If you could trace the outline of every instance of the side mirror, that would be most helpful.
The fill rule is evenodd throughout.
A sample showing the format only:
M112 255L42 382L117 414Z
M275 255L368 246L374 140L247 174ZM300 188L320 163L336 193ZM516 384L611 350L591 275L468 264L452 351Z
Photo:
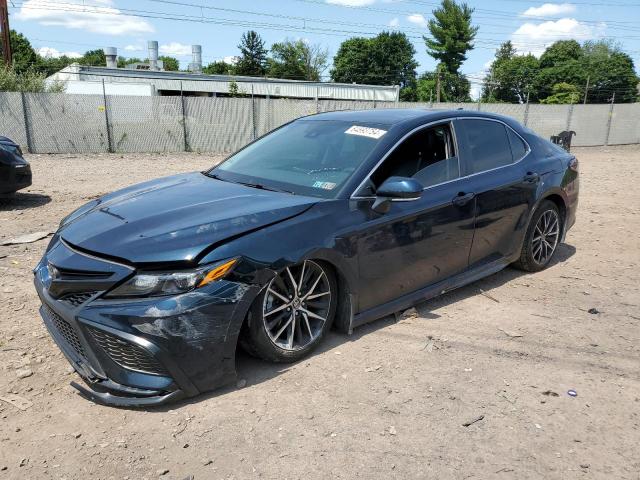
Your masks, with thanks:
M393 176L384 181L382 185L376 190L376 199L372 207L373 210L379 213L385 213L389 210L390 202L397 201L410 201L420 199L424 188L421 183L414 179L406 177L399 177Z

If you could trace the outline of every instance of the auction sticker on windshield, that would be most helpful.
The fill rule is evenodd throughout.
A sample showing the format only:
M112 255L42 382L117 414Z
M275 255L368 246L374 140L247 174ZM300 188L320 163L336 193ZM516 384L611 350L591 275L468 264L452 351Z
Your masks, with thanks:
M326 182L316 181L313 185L314 188L319 188L327 190L331 190L335 188L336 184L337 183L330 182Z
M345 131L346 135L347 134L362 136L377 139L381 138L386 132L385 130L370 127L358 126L354 125Z

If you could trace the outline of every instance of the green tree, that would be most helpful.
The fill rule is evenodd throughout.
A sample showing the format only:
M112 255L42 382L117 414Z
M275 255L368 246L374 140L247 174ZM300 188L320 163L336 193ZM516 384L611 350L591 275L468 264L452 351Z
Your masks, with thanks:
M10 39L12 54L12 64L11 66L15 73L19 74L34 68L37 61L37 55L27 38L14 30L10 30ZM4 63L0 58L0 64Z
M77 59L68 57L64 55L59 57L44 57L37 55L35 70L36 71L45 75L46 76L50 76L59 71L63 69L69 65L77 61Z
M89 66L106 66L106 58L103 49L88 50L81 58L77 60L78 64Z
M562 41L557 41L547 48L540 58L540 67L543 68L555 67L564 64L573 60L579 60L582 58L583 54L582 48L578 42L574 40L564 40Z
M257 32L252 30L243 34L239 45L238 46L241 54L236 66L236 72L238 75L261 76L266 73L267 55L268 51L265 47L265 43Z
M467 78L458 73L450 73L446 71L442 65L440 67L440 101L445 102L467 102L472 100L469 95L470 87L470 83ZM437 97L438 79L438 72L426 72L420 76L417 82L417 100L423 102L432 101L436 101Z
M573 104L578 102L581 96L580 92L576 86L564 82L556 84L552 87L552 95L540 100L540 103L545 104Z
M466 53L474 48L473 41L479 28L471 24L473 10L465 3L459 4L452 0L442 0L441 6L433 11L434 18L428 21L428 28L432 38L423 36L427 49L427 53L436 60L444 65L447 72L454 74L458 72L461 65L467 58Z
M120 55L117 59L117 67L120 68L126 68L127 65L129 65L137 63L141 63L144 61L139 58L135 57L126 58L121 56Z
M203 68L203 73L209 74L228 75L232 75L236 74L236 69L234 65L227 63L223 61L217 61L209 64Z
M482 96L484 101L493 102L524 103L529 95L529 101L536 101L538 97L537 83L536 79L539 74L539 60L531 54L517 56L516 51L511 42L507 40L496 52L496 58L490 68L489 72L484 81Z
M355 37L342 42L334 58L330 77L336 82L378 85L399 85L401 89L400 96L403 101L414 101L416 97L416 68L418 64L415 59L415 49L404 33L396 32L383 32L373 38L367 38Z
M158 59L162 61L163 61L163 67L165 71L179 71L179 63L178 59L175 58L170 56L159 56Z
M312 45L308 44L302 40L293 41L288 39L283 42L272 44L271 51L272 56L268 60L268 74L270 77L315 81L319 81L323 72L327 66L327 59L328 55L327 50L317 45Z

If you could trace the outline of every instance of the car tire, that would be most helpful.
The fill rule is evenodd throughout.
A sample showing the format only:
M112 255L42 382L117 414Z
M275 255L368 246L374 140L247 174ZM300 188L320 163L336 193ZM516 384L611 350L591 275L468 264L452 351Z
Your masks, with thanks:
M330 328L335 316L338 290L335 276L331 268L322 262L313 260L307 260L299 264L287 267L275 276L256 298L250 309L240 337L240 346L251 355L268 361L281 363L294 362L303 358L313 351L322 341Z
M545 269L549 264L556 252L562 236L563 220L557 206L551 201L547 200L543 200L534 213L527 229L519 259L514 264L515 267L528 272L536 272Z

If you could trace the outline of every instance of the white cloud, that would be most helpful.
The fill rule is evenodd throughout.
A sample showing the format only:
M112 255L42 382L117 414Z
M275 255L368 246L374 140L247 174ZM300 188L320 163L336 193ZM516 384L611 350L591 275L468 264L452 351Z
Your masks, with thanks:
M37 50L37 53L41 56L47 58L58 58L62 56L66 56L70 58L79 58L83 56L80 53L71 51L63 52L51 47L42 47Z
M237 56L225 56L224 58L223 56L223 61L228 64L235 65L239 61L239 57Z
M388 24L389 27L396 28L400 25L400 21L398 17L391 19Z
M56 4L48 0L25 0L15 18L24 21L33 21L46 26L58 26L66 28L83 30L94 33L110 35L127 35L154 32L154 27L145 20L128 15L122 14L120 10L114 7L113 0L98 0L83 2L79 0L65 0L65 3Z
M421 26L426 27L428 22L427 21L423 15L418 13L417 13L407 16L407 20L410 22Z
M550 17L563 15L567 14L572 13L576 10L575 5L566 3L559 4L553 3L546 3L538 7L530 7L521 15L527 17Z
M131 51L133 52L138 51L142 51L144 50L143 46L137 45L128 45L124 47L125 52L126 51Z
M351 7L358 7L367 6L373 4L377 0L326 0L326 3Z
M184 56L191 55L192 50L190 45L182 44L178 42L172 42L168 44L160 45L159 52L162 54L174 56Z
M519 53L531 53L537 56L541 55L547 46L558 40L563 40L574 39L579 41L583 41L599 37L603 35L606 29L606 25L604 22L594 26L588 25L580 22L572 18L564 18L554 21L548 21L540 23L526 23L520 26L512 35L512 42Z

